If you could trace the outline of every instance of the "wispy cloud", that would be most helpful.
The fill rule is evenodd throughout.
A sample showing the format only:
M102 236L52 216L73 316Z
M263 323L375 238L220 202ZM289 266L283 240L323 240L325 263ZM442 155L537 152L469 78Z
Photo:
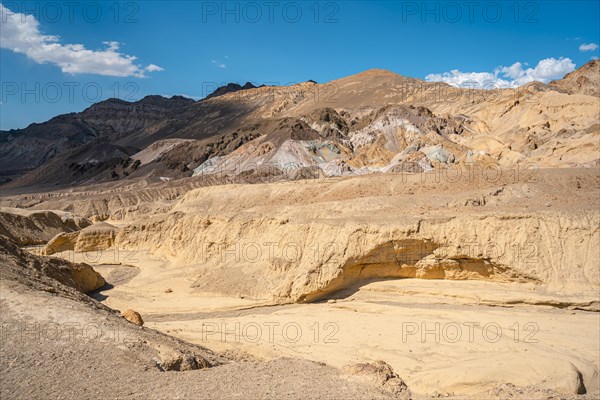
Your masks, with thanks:
M216 60L211 60L211 63L216 65L218 67L223 69L227 68L226 64L221 62L222 61ZM226 57L227 59L227 56Z
M570 58L559 57L561 58L549 58L541 60L534 68L525 68L521 62L516 62L510 66L500 66L496 68L491 72L462 72L458 70L436 74L430 74L425 77L426 81L439 82L444 82L457 87L474 87L490 89L514 87L519 86L535 81L546 83L554 79L559 79L575 69L575 65Z
M145 72L154 72L164 70L155 64L151 64L145 67L135 64L136 57L119 52L120 43L115 41L107 41L102 43L107 47L97 50L88 50L81 44L61 44L59 36L41 34L39 22L34 16L13 12L0 3L0 12L2 16L0 34L0 47L5 48L17 53L21 53L40 64L56 64L64 73L77 74L87 73L107 76L124 77L131 76L141 78L146 77Z
M579 46L579 50L583 52L589 51L593 51L599 48L598 44L594 43L584 43Z

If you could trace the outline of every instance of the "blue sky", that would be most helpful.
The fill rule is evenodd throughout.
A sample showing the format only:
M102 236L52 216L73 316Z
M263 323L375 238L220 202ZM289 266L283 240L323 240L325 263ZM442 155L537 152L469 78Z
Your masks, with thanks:
M0 96L0 129L22 128L33 122L42 122L57 114L82 110L95 102L112 96L134 101L148 94L172 95L179 94L200 98L226 82L288 84L311 79L324 82L374 68L387 69L403 75L432 80L441 80L458 85L473 81L479 84L510 85L558 77L598 56L600 1L489 2L480 0L475 2L361 2L357 1L321 2L266 1L252 2L193 2L128 1L122 2L40 2L2 1L0 68L2 86Z

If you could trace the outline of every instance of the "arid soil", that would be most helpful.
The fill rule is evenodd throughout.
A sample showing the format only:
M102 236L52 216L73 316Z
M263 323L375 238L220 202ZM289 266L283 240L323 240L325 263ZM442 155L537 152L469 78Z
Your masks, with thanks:
M261 362L251 359L234 361L223 358L222 365L187 371L162 371L153 353L170 351L175 354L182 347L194 347L187 345L170 344L167 338L146 328L138 328L117 316L90 310L87 305L32 290L23 286L6 285L3 281L0 307L2 312L2 339L0 372L2 376L1 395L3 399L29 398L34 399L48 398L133 399L177 399L200 398L246 399L297 398L300 392L303 398L317 399L360 398L386 399L394 396L374 384L353 383L337 369L325 365L296 358L280 358L267 362ZM154 342L155 349L147 349L150 341ZM37 377L24 380L24 376Z
M203 347L193 345L145 327L139 327L125 320L115 311L82 294L78 289L77 281L67 279L64 284L54 278L57 274L47 269L36 270L37 264L51 261L65 265L69 262L58 259L49 260L26 254L7 242L2 251L0 282L1 339L0 353L1 395L3 399L78 398L104 399L109 398L207 398L297 398L301 392L303 398L371 398L376 399L397 398L396 393L411 395L400 378L388 383L387 378L380 382L376 370L365 375L370 379L354 379L354 373L343 373L334 367L297 358L278 358L264 363L253 357L215 353ZM110 279L113 285L124 280Z
M593 399L598 390L600 320L598 291L599 229L600 213L597 207L600 174L597 169L540 169L523 171L496 170L494 175L461 175L457 178L433 173L393 173L350 178L328 178L277 183L220 185L194 189L163 206L162 213L151 215L113 205L106 208L108 219L68 236L51 256L90 264L105 277L107 284L91 296L115 310L134 309L142 315L145 326L216 351L236 365L211 369L233 368L246 376L283 365L304 370L306 379L324 368L336 377L349 365L384 361L404 380L413 398L431 398L440 394L454 398L552 398L556 396ZM69 209L80 193L45 196L34 208ZM324 385L322 378L305 396L333 395L336 380ZM102 203L112 194L95 189L89 204ZM370 391L365 397L395 395L380 384ZM162 392L173 386L152 377L153 387ZM56 238L45 246L29 247L30 253L45 254ZM14 205L30 199L15 197L4 200ZM262 392L252 385L257 397L285 392ZM139 198L134 190L121 195L122 199ZM298 389L305 379L297 377L289 384ZM151 390L142 385L135 390Z

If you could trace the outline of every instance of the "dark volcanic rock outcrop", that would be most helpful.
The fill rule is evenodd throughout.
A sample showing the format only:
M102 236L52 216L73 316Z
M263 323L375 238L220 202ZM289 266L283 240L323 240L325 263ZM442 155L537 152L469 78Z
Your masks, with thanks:
M246 82L243 86L236 83L230 83L226 85L220 87L206 97L207 99L224 95L230 93L237 92L241 90L245 90L258 87L249 82Z

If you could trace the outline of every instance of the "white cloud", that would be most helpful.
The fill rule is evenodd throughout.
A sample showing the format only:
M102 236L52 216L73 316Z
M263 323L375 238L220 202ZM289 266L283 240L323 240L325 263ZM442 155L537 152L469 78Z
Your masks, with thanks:
M81 44L61 44L59 36L45 35L41 33L39 23L34 16L13 12L0 4L1 25L0 34L0 47L24 54L35 62L42 64L56 64L65 73L75 74L88 73L108 76L123 77L145 77L145 71L152 72L163 69L153 64L144 67L134 64L136 57L124 54L119 52L120 43L115 41L108 41L102 42L107 48L96 50L88 50Z
M594 43L584 43L579 46L579 50L583 52L588 51L593 51L599 48L598 44Z
M592 55L591 60L597 60L600 58L597 56L593 56Z
M150 64L144 68L146 71L151 72L155 72L164 71L164 68L161 67L154 64Z
M507 87L511 84L507 81L499 78L497 72L462 72L459 70L451 70L450 72L446 72L439 74L430 74L425 77L426 80L432 82L444 82L457 87L472 87L487 88L491 89L499 87Z
M516 87L535 81L546 83L554 79L559 79L576 68L571 59L560 57L559 59L551 58L543 59L533 68L524 68L523 63L517 62L508 67L502 66L495 68L493 72L462 72L458 70L453 70L439 74L430 74L425 77L426 81L437 82L444 82L457 87L473 87L486 89Z
M562 57L558 59L549 58L539 61L535 68L531 68L523 69L522 65L518 62L509 67L500 67L500 73L505 75L512 79L514 83L518 86L535 81L546 83L554 79L562 79L567 73L571 72L575 69L575 65L571 59Z

